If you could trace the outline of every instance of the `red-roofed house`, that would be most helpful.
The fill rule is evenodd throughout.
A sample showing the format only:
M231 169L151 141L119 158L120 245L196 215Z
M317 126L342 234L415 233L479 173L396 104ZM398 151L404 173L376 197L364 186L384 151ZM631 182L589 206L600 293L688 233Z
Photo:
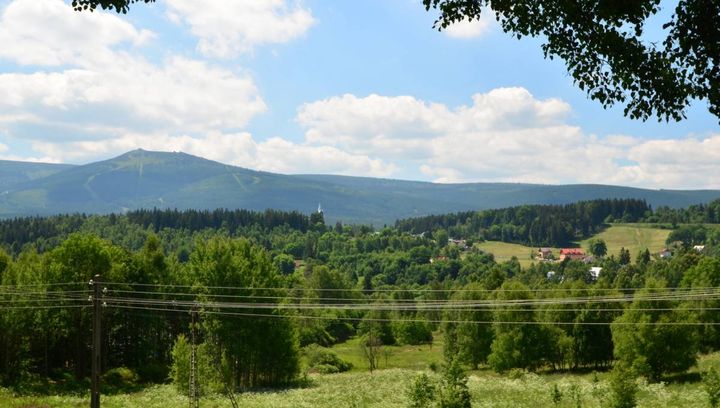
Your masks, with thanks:
M560 250L560 255L559 260L562 261L566 259L575 260L582 260L585 256L584 250L577 248L566 248Z

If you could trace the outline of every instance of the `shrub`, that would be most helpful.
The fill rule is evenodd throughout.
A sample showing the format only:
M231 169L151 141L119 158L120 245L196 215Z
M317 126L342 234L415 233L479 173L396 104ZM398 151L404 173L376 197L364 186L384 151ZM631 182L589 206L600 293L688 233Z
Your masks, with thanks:
M712 408L717 408L720 404L720 376L714 368L711 368L708 372L704 373L703 378L703 385L706 392L708 393L709 403Z
M130 369L126 367L119 367L108 370L104 373L102 377L103 383L113 387L121 388L122 387L128 387L136 385L139 381L139 377L137 373Z
M434 400L435 398L435 387L428 376L424 373L417 376L408 389L407 394L409 401L408 408L429 408Z
M350 370L352 368L352 364L343 360L333 351L315 344L312 344L304 348L304 353L307 359L308 365L310 369L323 374L329 374L342 372Z
M621 362L618 362L612 371L610 380L611 392L611 408L634 408L636 405L638 387L631 369Z
M471 408L471 397L467 385L468 378L457 360L454 360L446 367L440 391L439 408Z
M337 366L328 364L318 364L313 367L314 371L315 371L321 374L335 374L340 372L340 370Z

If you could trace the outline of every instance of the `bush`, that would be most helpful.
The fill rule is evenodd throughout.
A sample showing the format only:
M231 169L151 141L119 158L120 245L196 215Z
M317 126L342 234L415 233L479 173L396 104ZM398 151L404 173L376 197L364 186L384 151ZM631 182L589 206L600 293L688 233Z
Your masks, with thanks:
M417 376L414 381L410 385L407 391L407 396L410 401L408 405L409 408L429 408L434 400L435 398L435 387L428 376L424 373Z
M634 408L636 405L638 387L632 371L623 362L618 362L612 371L610 380L611 390L611 408Z
M446 368L441 386L440 393L439 408L471 408L471 397L467 385L468 378L457 360L453 360Z
M131 387L137 384L140 378L136 372L126 367L117 367L119 368L114 368L107 371L102 375L102 382L112 387L120 388Z
M706 392L708 393L709 403L712 408L717 408L720 404L720 376L714 368L711 368L708 372L704 373L703 378L703 385Z
M401 344L415 345L432 343L433 338L431 329L427 323L415 321L400 321L393 324L392 328L394 336Z
M304 353L307 359L308 367L312 370L324 374L329 374L342 372L350 370L352 368L352 364L343 360L333 351L315 344L307 346L304 350Z

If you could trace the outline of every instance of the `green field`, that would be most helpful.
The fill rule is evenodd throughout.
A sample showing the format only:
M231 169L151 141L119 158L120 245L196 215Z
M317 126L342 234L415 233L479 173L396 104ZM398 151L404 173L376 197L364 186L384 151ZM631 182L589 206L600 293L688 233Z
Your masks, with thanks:
M643 224L615 224L598 234L577 244L586 250L589 239L596 238L602 239L606 242L608 249L608 255L617 255L622 247L629 249L633 260L638 252L647 248L653 253L659 252L665 245L665 241L671 231L667 229L662 229ZM536 252L537 248L523 245L492 241L486 241L475 245L481 250L494 254L496 261L501 262L510 260L515 255L523 267L527 267L534 261L530 258L530 254ZM553 253L559 257L559 248L553 248Z
M442 333L435 331L432 345L407 346L384 346L379 361L379 366L381 369L388 368L396 368L416 370L426 370L433 362L439 366L443 361L443 344ZM332 349L344 360L353 364L353 371L367 371L369 365L362 352L359 338L355 338L343 343L335 345Z
M652 253L656 253L663 249L667 238L672 230L655 228L641 224L623 224L619 225L614 225L593 237L602 239L606 242L608 250L608 255L618 255L621 248L625 248L629 250L633 259L634 259L638 252L647 248ZM579 242L581 247L587 248L587 240Z
M509 261L512 257L516 257L520 263L522 267L527 267L531 264L536 261L531 258L531 254L535 254L538 248L517 244L508 243L496 241L486 241L476 244L476 247L485 252L492 253L497 263L498 262L502 262ZM552 252L558 256L560 250L554 247Z
M412 379L418 374L418 370L398 368L378 370L371 374L365 370L341 374L311 375L305 386L282 390L264 390L236 395L240 407L286 407L290 408L307 407L331 408L344 407L406 407L408 403L405 392ZM510 376L483 370L471 373L468 383L474 407L606 407L610 393L607 373L565 374L536 374L528 373ZM720 354L702 357L699 365L683 378L694 380L690 382L671 382L650 384L640 379L638 407L674 407L699 408L708 406L707 396L696 374L713 366L720 369ZM157 385L134 393L103 396L101 406L112 408L131 407L154 408L187 406L189 402L170 385ZM15 397L6 390L0 389L0 406L11 408L85 407L89 404L86 396ZM232 407L231 403L223 395L205 396L200 403L202 407ZM550 391L556 384L563 396L559 404L553 404ZM415 358L422 359L427 350L407 351ZM440 375L426 371L436 381Z

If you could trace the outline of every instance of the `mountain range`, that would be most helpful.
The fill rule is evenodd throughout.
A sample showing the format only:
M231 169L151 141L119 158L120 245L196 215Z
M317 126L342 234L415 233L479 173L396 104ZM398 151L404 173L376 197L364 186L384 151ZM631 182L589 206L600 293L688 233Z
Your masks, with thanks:
M452 184L329 175L288 175L257 171L229 165L183 153L135 150L111 159L82 165L53 164L0 161L0 218L67 213L109 213L141 208L213 209L228 208L296 210L306 213L314 211L321 204L328 222L360 223L378 226L393 224L396 219L433 214L506 207L524 204L560 204L600 198L643 198L652 206L684 207L720 198L720 190L656 190L617 186L584 184L568 185L549 185L506 183L472 183Z

